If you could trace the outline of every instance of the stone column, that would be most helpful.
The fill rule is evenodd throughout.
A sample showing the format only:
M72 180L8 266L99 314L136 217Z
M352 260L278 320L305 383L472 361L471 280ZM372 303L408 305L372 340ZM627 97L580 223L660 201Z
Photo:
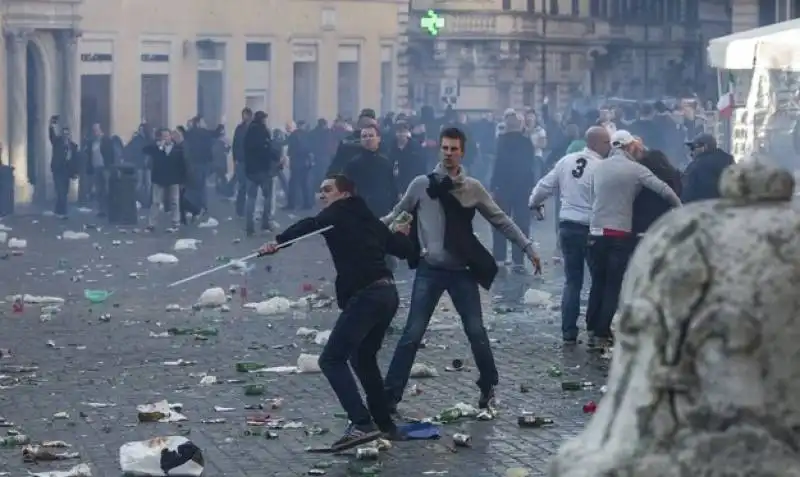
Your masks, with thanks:
M62 65L61 112L61 125L68 127L71 131L73 140L80 145L80 139L81 135L80 126L80 81L79 60L78 41L80 37L80 30L62 30L57 38L63 61ZM71 181L69 194L71 200L77 200L78 192L78 185L76 181Z
M10 136L9 145L10 164L14 167L15 199L16 203L29 203L32 199L33 188L29 181L28 174L27 151L27 47L31 31L19 29L9 29L4 32L7 39L8 52L7 61L9 83L8 88L8 112Z

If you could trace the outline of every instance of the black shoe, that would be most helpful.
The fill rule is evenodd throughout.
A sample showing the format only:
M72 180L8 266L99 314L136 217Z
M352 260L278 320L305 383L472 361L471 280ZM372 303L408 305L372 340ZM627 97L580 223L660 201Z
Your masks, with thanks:
M562 343L565 346L573 346L577 345L577 338L563 338Z
M384 427L380 429L382 433L381 437L390 441L403 441L408 440L408 436L400 432L398 428L394 425L388 427Z
M495 392L495 386L493 385L485 389L482 389L480 395L478 405L479 403L479 409L487 409L494 408Z
M335 452L339 452L363 445L378 439L383 435L373 424L363 426L359 426L351 423L347 427L343 436L331 445L330 449Z

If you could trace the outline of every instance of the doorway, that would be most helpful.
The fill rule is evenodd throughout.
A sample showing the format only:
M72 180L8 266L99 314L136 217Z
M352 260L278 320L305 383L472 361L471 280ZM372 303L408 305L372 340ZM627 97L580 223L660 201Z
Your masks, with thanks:
M293 77L293 119L296 121L303 120L309 122L315 122L317 115L317 77L318 71L316 62L294 62Z
M110 100L111 96L111 75L105 74L83 74L81 77L81 102L80 121L81 131L84 137L87 137L91 131L92 124L98 123L103 130L110 133L111 113Z

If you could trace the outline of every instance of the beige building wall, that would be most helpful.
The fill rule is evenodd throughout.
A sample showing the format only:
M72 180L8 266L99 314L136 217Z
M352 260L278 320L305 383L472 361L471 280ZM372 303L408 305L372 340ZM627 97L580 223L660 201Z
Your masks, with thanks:
M293 118L294 62L310 54L317 58L317 79L315 111L319 117L333 118L337 113L337 81L339 60L352 60L352 51L356 52L358 66L357 97L358 107L380 108L381 96L382 51L398 52L400 32L397 24L399 1L236 0L236 5L216 0L139 0L135 2L119 0L84 0L80 8L83 54L96 53L86 50L85 45L107 43L113 50L111 129L120 134L129 134L142 119L141 82L143 45L160 45L158 53L169 54L168 64L158 66L146 65L169 73L168 115L170 126L183 123L197 112L198 41L209 40L221 44L224 50L223 87L224 119L229 130L238 122L240 111L245 105L248 90L255 90L252 79L248 80L247 42L269 43L270 58L267 76L262 83L271 125L278 126ZM390 71L397 71L396 56L392 54Z

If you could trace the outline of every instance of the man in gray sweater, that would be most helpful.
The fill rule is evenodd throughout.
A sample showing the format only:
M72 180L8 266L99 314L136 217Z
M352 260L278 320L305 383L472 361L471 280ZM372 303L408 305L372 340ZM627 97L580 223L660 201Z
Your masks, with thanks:
M466 138L463 132L456 128L447 128L440 134L440 148L441 160L431 175L416 177L392 212L382 219L389 223L402 212L415 214L416 229L410 233L418 242L419 254L408 318L385 379L385 388L389 402L395 406L402 398L416 354L435 308L444 291L448 292L462 321L479 374L477 383L480 390L479 408L491 408L498 379L498 375L482 315L478 279L475 272L467 266L473 257L458 255L456 243L473 237L471 231L471 218L464 219L464 213L477 211L509 240L522 249L532 263L537 274L541 272L540 261L532 242L495 202L479 181L467 175L461 166ZM482 285L488 288L497 270L492 257L478 242L479 249L474 255L485 254L495 271ZM455 233L453 219L465 223L467 232ZM445 184L448 196L437 196L436 189ZM457 211L452 208L455 197Z
M659 179L647 168L635 161L644 151L642 144L626 130L618 130L611 138L612 151L608 158L601 161L592 174L591 185L592 214L590 221L588 261L592 282L586 316L590 348L603 349L609 344L611 337L610 329L613 317L617 310L622 281L636 242L632 232L633 204L638 193L643 187L654 191L675 207L680 206L682 202L669 185Z

